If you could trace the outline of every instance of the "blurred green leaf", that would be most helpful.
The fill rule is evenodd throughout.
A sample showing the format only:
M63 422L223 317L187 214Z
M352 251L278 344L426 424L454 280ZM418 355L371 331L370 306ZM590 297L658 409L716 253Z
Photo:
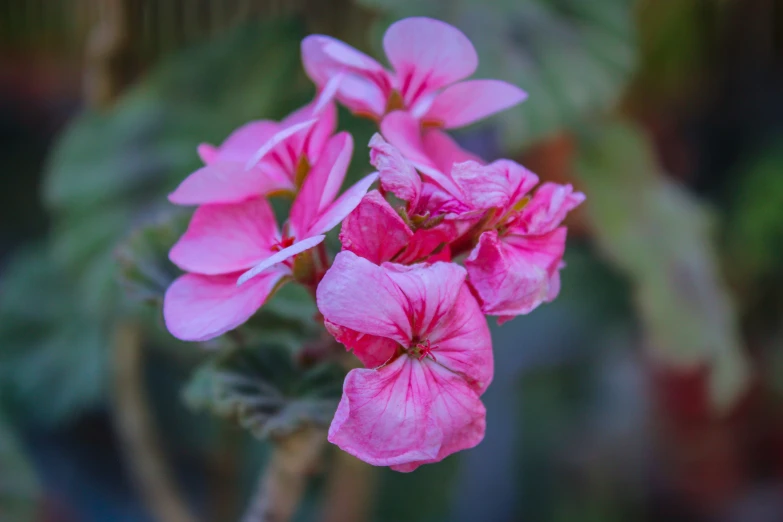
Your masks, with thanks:
M732 300L719 272L712 235L712 215L679 186L670 181L661 173L643 136L633 127L615 124L595 131L582 142L579 166L588 194L588 208L600 244L607 256L630 277L635 289L635 299L648 342L653 351L664 363L687 367L706 365L711 371L710 396L716 409L726 411L744 390L748 380L748 365L745 359Z
M411 16L429 16L449 22L463 30L476 46L480 60L476 77L504 79L528 91L529 98L526 102L497 116L505 146L513 150L568 127L577 126L588 119L615 106L635 64L635 42L632 0L530 0L524 1L498 0L491 2L479 0L361 0L368 6L385 10L395 19Z
M5 522L32 522L38 519L37 509L39 492L39 485L32 466L28 463L20 443L0 413L0 518Z
M783 264L783 175L783 151L780 139L750 160L741 163L735 177L734 196L729 217L726 221L726 250L732 266L740 275L745 282L754 281L758 284L764 284L767 277L776 273Z
M133 299L150 304L161 304L166 290L173 280L179 275L180 271L168 258L168 252L185 230L188 216L186 213L173 213L158 218L149 224L141 227L130 234L126 240L118 247L116 254L120 267L120 279L126 294Z
M342 391L342 384L345 373L339 366L329 363L322 363L307 369L303 368L292 358L290 350L282 344L255 345L255 348L236 350L201 367L194 375L184 391L184 399L191 408L198 410L208 410L218 416L236 420L258 438L283 436L296 430L305 424L328 426L332 419Z
M43 244L20 252L5 270L0 305L0 390L8 395L14 413L41 424L51 424L62 420L82 409L95 406L102 401L106 378L107 353L106 348L108 333L103 324L84 314L78 303L73 301L74 291L72 283L52 258Z

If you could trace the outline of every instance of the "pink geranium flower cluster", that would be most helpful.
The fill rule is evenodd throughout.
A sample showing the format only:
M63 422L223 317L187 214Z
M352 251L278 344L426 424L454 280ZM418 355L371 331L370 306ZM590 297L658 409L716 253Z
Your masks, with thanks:
M310 36L302 42L303 63L319 94L313 102L280 122L257 121L239 128L218 147L201 145L198 152L206 165L189 176L169 197L176 204L198 205L187 231L169 253L173 262L187 272L172 284L165 295L164 314L169 331L181 340L208 340L239 326L252 316L281 284L294 280L314 292L326 329L366 366L349 372L328 440L364 461L406 472L480 443L485 431L485 410L479 398L493 378L492 346L485 315L498 316L500 322L528 312L558 296L566 233L562 219L585 198L568 185L540 184L535 175L510 159L487 163L462 149L443 129L463 126L525 100L523 91L499 80L464 80L476 70L478 56L469 40L458 29L431 18L409 18L391 25L383 40L392 70L330 36ZM378 122L380 132L370 140L370 162L376 170L338 196L353 150L351 135L336 133L335 101ZM280 195L294 198L288 220L279 228L267 199ZM342 250L331 263L323 245L324 234L342 222Z

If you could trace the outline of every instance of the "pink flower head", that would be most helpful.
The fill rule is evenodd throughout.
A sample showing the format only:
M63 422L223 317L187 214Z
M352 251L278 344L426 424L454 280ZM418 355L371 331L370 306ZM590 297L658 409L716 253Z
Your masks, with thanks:
M186 178L168 198L172 203L183 205L238 203L263 195L279 192L295 193L312 165L316 163L336 126L336 110L327 93L323 93L315 101L291 114L279 123L267 120L251 122L237 129L218 147L202 143L198 148L198 152L205 165Z
M397 471L411 471L422 464L436 462L457 451L475 446L484 438L485 410L479 398L491 381L493 373L491 341L485 319L465 282L465 269L451 263L407 266L385 263L379 266L350 252L341 252L317 288L317 303L328 327L338 340L355 353L367 368L351 370L346 378L342 398L329 431L328 439L345 451L373 465L390 466Z
M371 174L358 182L335 200L344 179L353 148L352 138L346 133L339 133L329 140L293 203L291 214L281 233L266 199L260 197L236 203L204 205L197 209L186 232L170 251L171 261L189 273L178 278L167 290L164 301L164 315L168 329L175 337L190 341L208 340L241 325L262 305L278 284L292 278L293 257L319 244L324 238L323 234L338 224L357 206L378 174Z
M384 35L383 46L393 71L389 71L375 60L342 42L329 36L311 35L302 41L302 58L306 72L319 88L323 88L335 77L340 77L336 90L336 98L353 112L380 120L388 112L400 109L408 111L425 125L452 128L464 126L521 102L527 95L515 86L499 80L477 80L461 81L474 73L478 64L477 54L471 42L461 31L439 20L418 17L401 20L391 25Z
M479 298L485 313L500 316L500 322L531 311L542 303L552 301L559 292L560 284L559 273L565 248L566 228L560 225L568 212L584 201L585 195L573 191L571 185L542 184L531 199L526 195L538 182L538 177L511 160L501 160L487 166L467 162L455 165L451 175L462 189L464 202L474 208L489 210L483 221L485 231L480 236L477 244L465 262L471 284Z

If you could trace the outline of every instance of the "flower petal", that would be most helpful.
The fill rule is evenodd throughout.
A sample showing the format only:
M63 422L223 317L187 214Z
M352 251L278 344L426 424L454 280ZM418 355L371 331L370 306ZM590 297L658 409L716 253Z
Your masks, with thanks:
M169 196L169 200L173 203L181 205L192 205L230 203L239 202L278 190L283 190L291 188L287 180L281 180L273 171L269 172L262 166L247 171L242 163L221 161L209 164L199 169L186 178Z
M567 213L582 203L585 199L585 195L579 192L574 192L571 184L563 185L552 183L544 183L538 189L529 204L522 210L519 222L525 234L543 234L554 230L564 219Z
M454 164L451 171L452 178L463 190L464 200L471 208L478 209L500 208L505 209L522 199L538 182L538 177L520 165L510 160L499 160L489 165L482 165L472 161L463 162Z
M186 274L174 281L169 287L164 298L163 312L166 325L170 333L176 338L187 341L204 341L218 336L241 325L260 308L278 283L285 276L284 272L268 272L255 279L251 283L238 288L236 284L237 274L210 276L195 274Z
M383 46L389 60L395 70L399 83L399 88L407 107L413 105L419 97L423 95L470 76L475 70L478 64L478 58L472 43L461 31L442 21L421 17L414 17L401 20L391 25L384 35Z
M294 243L294 244L275 253L262 261L239 277L236 282L237 286L243 285L249 280L257 276L266 270L277 264L282 262L321 243L326 237L322 235L310 237Z
M506 316L527 314L546 300L549 293L549 283L551 271L559 266L565 246L565 228L560 228L544 236L533 237L517 236L507 236L501 241L495 231L489 231L482 234L477 245L465 262L470 278L470 283L482 301L482 309L486 314Z
M421 178L412 165L405 160L397 148L385 141L380 134L375 133L369 142L370 150L370 163L379 171L382 188L387 191L391 192L400 199L409 203L410 208L416 208L421 191Z
M281 128L251 155L250 159L246 162L245 167L248 170L252 169L258 163L271 151L278 145L287 139L296 134L311 128L319 120L316 118L312 118L302 122L287 126L281 125Z
M366 194L358 206L346 218L343 223L340 234L340 240L344 249L352 252L376 264L391 260L396 254L406 247L414 233L410 229L379 192L374 190Z
M291 172L296 168L296 163L302 155L306 155L311 164L316 162L326 144L335 132L337 121L337 114L335 104L325 100L319 95L315 100L288 115L280 124L281 128L293 127L315 119L315 123L307 131L294 133L284 140L288 155L291 159ZM321 102L325 102L322 106L318 106Z
M442 430L430 415L433 399L422 364L404 355L380 370L356 369L349 371L344 383L343 395L328 433L328 440L343 450L372 465L381 466L406 464L411 462L432 460L437 458L443 439Z
M479 395L483 393L492 381L494 372L492 342L486 319L475 298L471 293L467 285L463 285L452 307L431 331L428 338L434 347L432 351L437 363L455 373L460 374Z
M463 285L466 275L466 270L457 264L439 262L428 266L419 264L409 266L387 263L381 265L389 278L393 281L406 297L407 302L408 316L412 319L413 335L422 340L427 339L430 332L446 314L450 312Z
M316 163L307 176L291 208L289 221L294 235L306 232L320 214L324 210L332 203L342 184L353 152L353 141L351 135L346 132L341 132L330 139Z
M336 256L333 264L323 278L317 289L317 305L326 320L335 324L361 333L389 338L407 346L412 338L411 324L407 314L408 302L405 296L389 277L386 270L349 251L343 251Z
M392 470L403 472L409 472L424 464L438 462L455 452L474 447L483 440L486 426L486 411L476 392L459 376L433 362L424 360L426 376L433 399L430 412L430 416L440 428L442 435L441 446L435 459L424 459L403 464L390 465Z
M247 123L232 132L217 149L217 154L216 161L233 161L242 163L248 161L253 154L278 131L280 127L278 123L267 120L260 120Z
M510 83L498 80L470 80L451 85L438 93L429 109L422 118L424 122L436 122L446 128L455 128L464 126L513 106L525 100L527 96L525 92Z
M218 151L216 147L208 143L202 143L197 146L197 152L200 158L205 165L214 162L217 157Z
M480 157L465 150L452 138L446 133L437 129L424 130L421 139L423 153L428 157L435 168L444 173L450 173L454 164L467 161L473 161L482 164L486 163Z
M377 368L387 363L395 354L400 345L392 339L365 334L340 326L325 320L324 324L328 332L334 336L335 340L342 344L356 355L365 366L369 368Z
M208 275L223 274L248 269L262 259L271 255L271 247L279 235L274 215L267 201L262 197L241 203L220 205L203 205L196 210L185 233L172 248L169 255L171 261L184 270Z
M310 226L305 235L323 234L335 227L348 215L357 207L363 197L378 177L378 173L373 173L364 177L347 190L333 203L324 210L321 213L317 220Z

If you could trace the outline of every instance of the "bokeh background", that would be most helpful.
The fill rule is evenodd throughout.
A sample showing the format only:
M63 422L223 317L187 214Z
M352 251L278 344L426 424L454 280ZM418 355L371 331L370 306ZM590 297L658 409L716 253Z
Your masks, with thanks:
M238 520L270 448L234 423L199 410L199 375L205 352L168 337L155 307L145 306L173 275L160 263L184 216L173 215L164 195L199 164L195 145L221 141L231 129L251 119L281 117L314 95L299 61L299 40L308 33L331 34L379 58L382 30L399 17L426 14L455 24L474 41L480 57L479 77L498 77L519 85L531 95L523 105L456 133L462 145L488 159L513 157L547 180L574 183L589 199L569 220L570 233L561 295L555 302L493 330L496 356L496 379L484 397L488 412L488 432L482 445L407 475L372 468L333 454L314 473L296 520L336 522L540 521L545 522L681 521L776 522L783 520L783 3L776 0L132 0L0 0L0 152L3 186L0 195L0 519L4 522L223 522ZM341 111L340 123L357 141L352 177L371 170L362 148L374 126ZM310 312L294 299L279 303L275 326Z

